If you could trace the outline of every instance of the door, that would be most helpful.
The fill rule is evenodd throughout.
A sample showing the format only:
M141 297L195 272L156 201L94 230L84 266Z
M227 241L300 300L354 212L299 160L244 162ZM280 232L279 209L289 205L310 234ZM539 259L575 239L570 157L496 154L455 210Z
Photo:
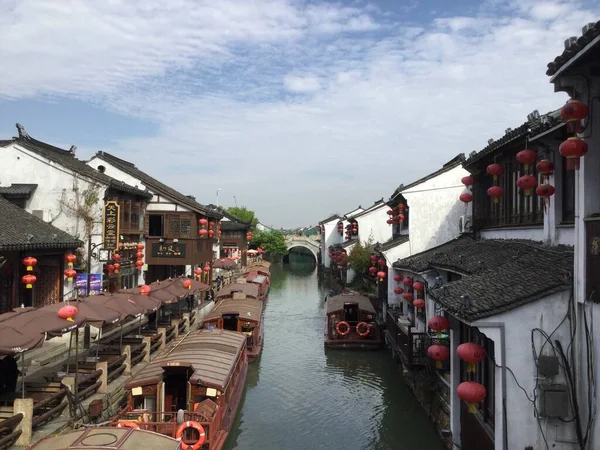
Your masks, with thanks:
M165 370L164 384L165 412L176 412L180 409L187 410L187 403L188 395L187 391L188 383L187 368L173 367L167 367Z
M355 324L358 322L358 318L359 314L358 304L345 304L344 307L344 317L345 321L351 324Z

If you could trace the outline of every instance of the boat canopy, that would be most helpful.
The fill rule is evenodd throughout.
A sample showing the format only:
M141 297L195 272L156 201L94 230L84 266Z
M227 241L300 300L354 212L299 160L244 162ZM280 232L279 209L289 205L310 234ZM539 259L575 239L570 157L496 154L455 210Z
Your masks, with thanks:
M232 331L217 329L202 329L189 334L171 347L145 367L125 385L126 389L156 384L163 380L165 368L172 367L189 367L193 372L189 379L190 383L223 390L227 387L239 357L246 345L246 336Z
M339 311L343 310L346 304L357 304L359 309L376 315L375 309L368 297L357 295L338 295L336 296L329 296L327 299L327 314L330 314Z
M258 299L260 294L259 293L259 285L252 283L231 283L224 286L220 290L217 295L217 299L221 297L229 296L235 292L245 293L247 297L252 297Z
M263 306L261 301L254 299L241 299L237 300L229 299L221 301L215 308L203 318L204 321L208 321L220 318L224 315L235 314L239 314L239 320L244 319L250 321L254 321L259 322L262 315Z

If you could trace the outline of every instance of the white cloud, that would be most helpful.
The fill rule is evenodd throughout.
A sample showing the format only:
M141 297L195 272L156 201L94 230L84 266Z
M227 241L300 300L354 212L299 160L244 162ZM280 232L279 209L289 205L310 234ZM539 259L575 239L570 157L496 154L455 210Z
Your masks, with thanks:
M390 194L398 184L410 182L436 169L459 153L481 149L489 137L498 138L506 128L519 125L534 108L543 112L559 106L566 97L554 93L545 74L545 65L561 51L564 38L579 34L582 26L599 14L573 2L566 9L563 1L494 0L475 13L415 24L369 5L348 7L327 3L304 4L293 0L136 2L116 0L110 2L15 0L7 12L0 15L0 97L21 98L45 95L72 96L100 104L122 114L152 120L158 126L156 136L117 141L113 149L169 183L205 203L214 202L215 187L222 187L221 202L236 194L238 202L257 210L267 223L289 226L316 222L333 211L343 212Z

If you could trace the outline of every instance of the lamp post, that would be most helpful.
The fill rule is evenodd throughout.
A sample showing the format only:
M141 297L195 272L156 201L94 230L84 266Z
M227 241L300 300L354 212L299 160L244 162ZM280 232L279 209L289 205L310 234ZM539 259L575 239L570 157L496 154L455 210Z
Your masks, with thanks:
M217 209L219 206L219 192L223 189L219 188L218 188L216 192L217 199L216 201L217 205L216 203Z
M98 248L105 244L103 242L96 244L92 244L92 238L91 233L88 237L87 265L86 290L87 297L90 295L91 279L91 268L92 256L97 257L95 253L92 252ZM89 350L91 341L90 328L86 325L84 328L84 348Z

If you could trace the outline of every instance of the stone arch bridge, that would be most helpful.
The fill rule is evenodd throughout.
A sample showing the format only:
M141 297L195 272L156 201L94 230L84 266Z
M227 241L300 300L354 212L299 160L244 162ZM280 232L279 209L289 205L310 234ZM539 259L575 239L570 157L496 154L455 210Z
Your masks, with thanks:
M288 251L296 247L301 247L307 249L312 253L315 258L315 261L319 262L320 246L320 236L288 235L285 240Z

